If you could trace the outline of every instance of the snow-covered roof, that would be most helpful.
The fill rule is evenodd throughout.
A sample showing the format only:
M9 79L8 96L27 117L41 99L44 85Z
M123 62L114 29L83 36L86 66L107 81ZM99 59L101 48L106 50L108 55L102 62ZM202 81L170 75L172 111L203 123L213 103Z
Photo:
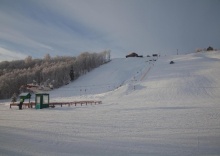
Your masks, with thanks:
M21 97L24 98L28 98L28 100L31 96L31 94L29 93L22 93L18 96L21 98Z

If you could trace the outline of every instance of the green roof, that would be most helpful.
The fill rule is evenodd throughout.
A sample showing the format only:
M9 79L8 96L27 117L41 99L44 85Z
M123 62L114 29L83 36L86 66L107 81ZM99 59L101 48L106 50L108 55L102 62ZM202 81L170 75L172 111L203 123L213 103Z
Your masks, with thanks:
M18 96L21 98L26 99L30 99L31 98L31 94L29 93L22 93Z
M34 95L50 95L47 93L37 93Z

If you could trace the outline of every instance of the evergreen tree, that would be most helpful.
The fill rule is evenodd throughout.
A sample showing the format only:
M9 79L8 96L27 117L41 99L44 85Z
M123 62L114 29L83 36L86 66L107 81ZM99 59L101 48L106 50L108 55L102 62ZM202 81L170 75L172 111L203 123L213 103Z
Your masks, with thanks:
M69 72L70 78L70 80L73 81L74 79L74 75L73 66L71 66L70 73Z
M13 103L17 101L17 97L16 93L14 93L11 99L11 103L12 101Z

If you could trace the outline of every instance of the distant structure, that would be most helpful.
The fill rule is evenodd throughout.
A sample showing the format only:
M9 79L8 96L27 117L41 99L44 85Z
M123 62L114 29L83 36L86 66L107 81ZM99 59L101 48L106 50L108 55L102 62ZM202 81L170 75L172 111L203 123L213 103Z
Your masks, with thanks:
M170 64L174 64L174 61L170 61Z
M207 49L207 51L213 51L214 50L213 47L209 46Z
M127 55L126 54L126 58L131 57L143 57L143 55L138 55L137 53L133 52L131 53Z

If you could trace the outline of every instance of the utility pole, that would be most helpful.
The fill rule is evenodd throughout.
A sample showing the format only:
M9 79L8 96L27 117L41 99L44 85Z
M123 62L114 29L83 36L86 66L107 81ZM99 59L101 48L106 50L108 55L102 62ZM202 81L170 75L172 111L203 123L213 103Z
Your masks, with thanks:
M177 50L177 56L178 54L178 48Z

